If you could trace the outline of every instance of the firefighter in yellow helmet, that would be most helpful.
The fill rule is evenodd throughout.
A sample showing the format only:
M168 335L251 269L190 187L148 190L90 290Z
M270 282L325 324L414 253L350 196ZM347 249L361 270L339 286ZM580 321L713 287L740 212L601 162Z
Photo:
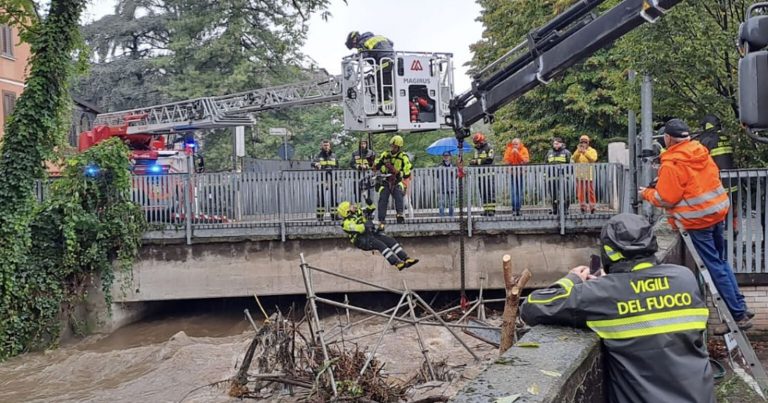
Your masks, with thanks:
M350 239L354 246L364 251L377 250L386 258L389 263L401 271L417 263L418 259L409 258L406 252L396 240L388 236L384 235L381 231L381 226L376 226L370 219L375 209L370 199L366 199L366 206L362 208L348 201L344 201L339 204L337 210L342 219L342 228L349 235Z
M403 150L404 142L402 136L396 135L390 139L390 150L382 153L376 160L374 164L374 169L384 176L384 179L379 181L376 189L379 194L378 207L378 221L384 224L390 195L394 198L397 223L404 223L405 221L403 213L404 209L404 198L406 186L403 180L410 178L412 165L409 158Z
M494 216L496 211L495 182L494 171L490 170L481 171L478 175L478 181L480 194L483 204L483 216ZM468 164L477 166L484 165L493 165L494 159L494 150L483 133L477 132L472 139L475 148L473 160L472 158Z

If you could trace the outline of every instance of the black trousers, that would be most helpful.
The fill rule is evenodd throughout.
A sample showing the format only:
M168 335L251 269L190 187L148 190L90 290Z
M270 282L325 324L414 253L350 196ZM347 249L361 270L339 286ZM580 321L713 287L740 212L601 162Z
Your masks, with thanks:
M570 194L568 191L568 181L563 176L558 176L554 177L548 178L548 187L549 193L552 203L552 214L559 214L560 193L563 192L564 212L567 214L570 204Z
M385 221L390 195L394 198L396 213L402 216L404 209L404 193L402 185L399 183L391 187L388 182L383 185L379 186L378 190L379 194L379 198L377 206L378 212L378 220L383 223Z
M387 260L392 265L394 265L409 258L407 254L396 240L383 234L363 234L358 236L355 242L355 246L365 251L378 250Z
M317 203L316 214L319 220L323 217L326 211L330 211L332 215L336 213L337 201L336 188L333 180L329 175L325 180L321 180L317 185Z
M479 190L483 205L483 209L484 213L495 213L496 207L496 199L495 195L496 191L495 186L495 177L491 174L481 174L479 178Z
M356 202L361 203L367 198L372 198L372 189L370 188L366 189L367 183L367 174L362 171L357 171L355 174L355 183L356 185L354 190L355 200Z

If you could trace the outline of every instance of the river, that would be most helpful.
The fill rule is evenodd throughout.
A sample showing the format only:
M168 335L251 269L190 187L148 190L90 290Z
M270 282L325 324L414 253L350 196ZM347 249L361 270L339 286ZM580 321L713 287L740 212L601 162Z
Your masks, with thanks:
M0 364L0 402L178 402L189 392L198 387L229 378L233 373L238 358L242 356L253 334L241 311L190 315L164 315L124 327L108 335L91 336L81 341L66 343L60 348L40 353L24 354ZM203 389L184 402L229 402L223 386Z
M227 397L228 383L205 387L210 384L228 379L234 375L255 332L244 318L242 308L229 308L213 312L199 313L183 312L156 316L122 328L108 335L97 335L65 343L60 348L38 353L27 353L0 364L0 402L180 402L232 402L241 401ZM417 371L423 359L413 329L407 327L388 334L377 354L387 364L385 373L404 381ZM433 361L446 360L462 379L471 378L482 366L482 362L473 362L470 356L444 328L424 326L422 330ZM372 321L344 333L346 339L374 332L374 336L361 339L361 347L365 348L376 342L375 332L382 328L381 322ZM461 338L472 346L473 351L484 358L496 356L493 347L461 334ZM328 329L341 320L334 315L324 320ZM451 384L450 389L455 391L461 384Z

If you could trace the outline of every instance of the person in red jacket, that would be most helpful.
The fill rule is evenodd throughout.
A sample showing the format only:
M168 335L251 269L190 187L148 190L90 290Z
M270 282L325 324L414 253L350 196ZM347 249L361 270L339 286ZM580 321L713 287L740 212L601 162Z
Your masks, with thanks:
M753 315L747 308L732 270L725 257L723 226L730 204L727 192L722 186L719 175L719 169L711 157L707 148L698 142L691 141L689 126L680 119L672 119L665 124L664 140L668 150L660 156L661 161L657 183L653 186L639 189L642 198L657 207L664 208L669 216L669 222L675 228L682 226L690 235L695 248L710 272L719 292L726 303L731 314L741 330L752 327L751 319ZM715 329L714 334L723 334L729 331L724 324Z
M524 173L522 167L513 167L511 178L511 201L514 215L520 216L522 200L524 197ZM506 147L503 158L506 163L513 166L527 164L531 161L528 150L523 144L519 138L515 138Z

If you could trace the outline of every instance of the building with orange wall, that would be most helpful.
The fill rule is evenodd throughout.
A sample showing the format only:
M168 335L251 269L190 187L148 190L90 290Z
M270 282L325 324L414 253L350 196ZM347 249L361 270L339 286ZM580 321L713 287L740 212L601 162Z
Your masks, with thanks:
M0 138L4 133L5 123L7 118L12 112L15 106L16 101L24 90L27 71L27 65L30 54L30 46L26 43L21 42L19 38L17 29L6 25L0 25Z

